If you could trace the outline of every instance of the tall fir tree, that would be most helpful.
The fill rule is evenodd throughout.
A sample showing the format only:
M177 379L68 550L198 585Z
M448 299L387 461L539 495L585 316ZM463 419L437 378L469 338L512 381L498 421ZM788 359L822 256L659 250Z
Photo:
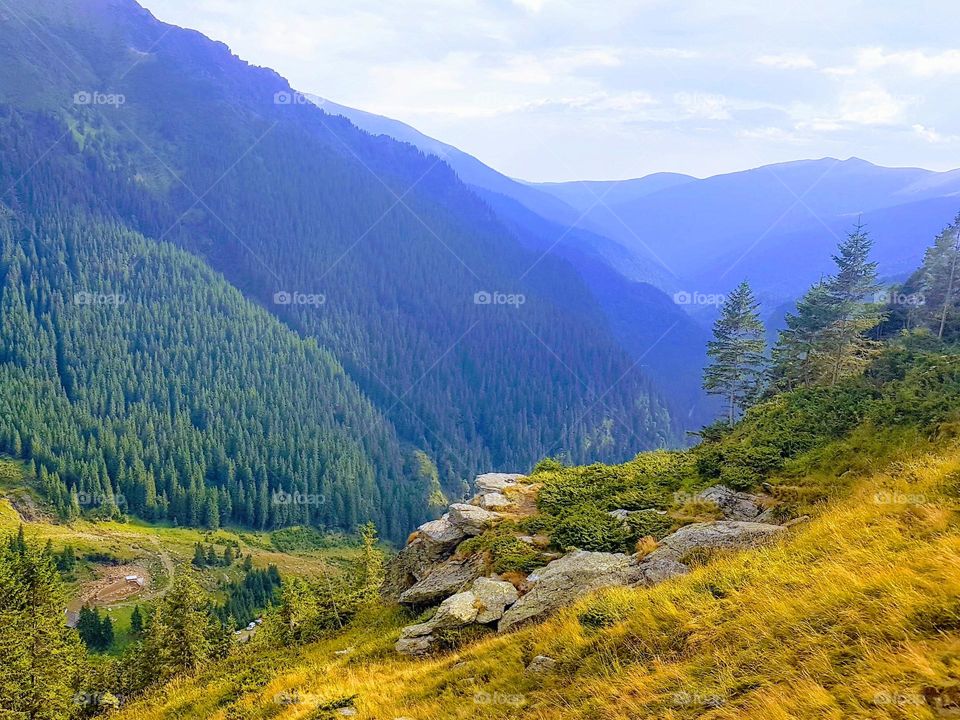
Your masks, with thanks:
M922 289L932 331L942 340L947 328L955 323L960 303L960 213L958 213L953 223L942 231L935 241L934 245L927 250L922 269Z
M726 299L713 329L714 338L708 344L707 354L711 359L711 363L704 372L704 388L708 394L721 396L726 399L728 423L732 425L735 421L738 413L746 409L757 397L761 389L766 367L764 328L758 312L759 304L745 280Z

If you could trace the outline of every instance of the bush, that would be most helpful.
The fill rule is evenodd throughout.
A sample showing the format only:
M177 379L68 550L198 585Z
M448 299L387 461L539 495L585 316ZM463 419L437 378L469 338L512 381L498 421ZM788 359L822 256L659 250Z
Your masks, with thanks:
M553 534L553 541L562 548L575 547L582 550L605 552L623 552L628 548L632 534L629 528L620 520L593 506L588 506L567 515L558 524Z
M543 565L541 554L533 547L510 534L505 533L501 530L489 532L466 540L458 547L458 554L463 556L484 552L488 553L489 566L492 571L499 574L514 572L528 573L534 569Z

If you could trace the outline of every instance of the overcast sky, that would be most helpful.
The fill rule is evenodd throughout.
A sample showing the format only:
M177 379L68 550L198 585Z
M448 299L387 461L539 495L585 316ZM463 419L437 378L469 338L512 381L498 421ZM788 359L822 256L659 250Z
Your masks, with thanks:
M530 180L621 179L663 170L703 176L798 158L858 156L879 164L920 166L941 170L960 166L960 5L954 0L611 0L600 2L554 0L144 0L159 19L199 30L228 44L243 60L277 69L296 89L404 121L429 135L459 147L509 175Z

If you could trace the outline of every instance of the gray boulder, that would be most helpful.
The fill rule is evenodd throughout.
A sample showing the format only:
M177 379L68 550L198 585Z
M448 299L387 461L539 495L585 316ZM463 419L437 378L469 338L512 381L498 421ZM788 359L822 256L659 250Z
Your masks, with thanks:
M717 521L687 525L661 540L657 548L644 559L648 562L670 560L680 562L690 552L696 549L742 549L756 546L772 539L784 531L783 526L752 522L730 521Z
M385 570L385 580L381 590L382 596L387 600L396 602L404 592L429 575L438 564L450 557L459 543L467 537L465 533L450 522L448 516L444 515L441 519L428 522L420 526L407 546L390 559Z
M478 557L471 557L463 559L450 559L437 566L428 574L399 595L399 602L414 605L428 605L448 597L464 588L480 575L482 571L482 559Z
M510 629L526 622L541 619L556 610L570 604L582 596L601 588L635 583L640 578L637 561L629 555L584 551L576 551L550 563L545 567L530 575L526 580L533 583L532 588L506 611L501 619L498 627L501 631Z
M439 519L422 524L417 531L424 539L426 543L432 547L438 555L448 551L452 551L466 536L461 529L450 522L449 516L446 514Z
M467 535L478 535L502 521L503 516L499 514L474 505L458 503L450 506L449 518L450 522Z
M505 609L515 603L518 598L518 593L515 587L509 582L484 577L480 577L475 580L470 589L476 600L478 610L475 622L482 624L496 622L503 616Z
M476 504L481 508L492 511L497 511L509 509L513 504L506 496L501 493L496 492L480 494L476 499Z
M754 521L763 522L770 519L771 512L765 507L761 496L748 493L735 491L725 486L717 485L706 489L697 495L697 499L713 502L718 506L725 520L740 521Z
M487 473L479 475L475 478L475 486L478 493L501 492L508 487L515 485L518 481L525 476L521 474L499 473Z
M633 584L651 586L689 572L689 567L669 557L655 557L651 555L640 561L638 567L638 577Z
M476 621L480 604L473 592L467 591L455 594L447 598L441 603L433 617L426 622L409 626L403 629L395 647L398 653L413 656L421 656L430 653L438 642L434 633L439 630L455 629L469 625Z

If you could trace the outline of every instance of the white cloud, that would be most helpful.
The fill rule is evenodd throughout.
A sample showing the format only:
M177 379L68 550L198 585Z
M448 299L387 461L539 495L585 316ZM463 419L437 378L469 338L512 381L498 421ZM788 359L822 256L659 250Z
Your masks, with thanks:
M818 67L816 62L806 54L800 53L786 53L788 54L768 55L758 56L755 61L760 64L779 69L793 70L802 69L810 69Z
M731 116L729 110L729 101L727 97L720 94L679 92L674 95L674 103L683 110L687 118L697 118L711 120L728 120Z
M912 126L912 129L916 135L930 143L938 144L958 141L960 137L953 135L946 135L942 134L932 127L927 127L918 123Z
M918 49L885 53L884 48L874 47L859 50L854 64L825 68L824 73L836 76L848 76L885 70L899 70L913 76L928 78L946 75L960 74L960 50L948 50L937 53L929 53Z

